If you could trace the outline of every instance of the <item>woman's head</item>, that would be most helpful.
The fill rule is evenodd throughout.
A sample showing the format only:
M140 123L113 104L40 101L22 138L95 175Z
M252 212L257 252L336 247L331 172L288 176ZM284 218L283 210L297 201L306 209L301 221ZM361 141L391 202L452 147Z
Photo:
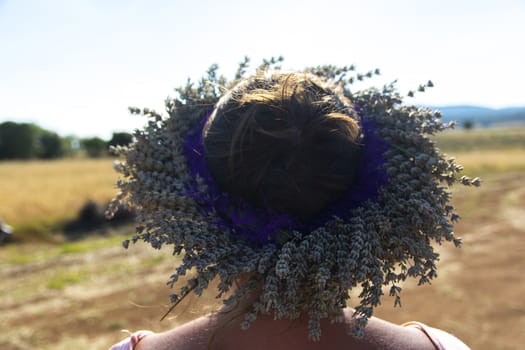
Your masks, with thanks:
M457 219L447 187L457 182L467 185L479 185L479 181L461 175L457 164L440 153L429 136L445 129L438 113L404 103L394 84L354 91L350 85L354 78L344 78L351 68L331 66L306 69L325 79L321 82L308 74L277 74L267 77L260 75L244 80L223 96L217 87L230 84L211 69L205 79L178 89L179 97L167 100L168 118L147 109L130 111L147 115L149 120L144 129L136 131L133 145L114 149L126 159L115 168L124 176L116 183L121 191L111 203L109 213L114 213L122 203L137 210L137 234L130 241L144 240L157 249L172 244L174 254L185 253L169 282L172 286L189 271L196 271L172 297L175 305L192 291L199 294L216 278L220 299L226 294L240 275L247 274L253 277L224 303L233 303L260 285L262 291L242 323L245 328L262 313L292 319L307 313L309 338L319 340L321 319L339 320L352 288L361 288L355 306L357 321L353 333L359 336L376 306L380 304L385 286L390 286L390 293L399 304L399 284L412 277L424 285L436 276L437 255L433 242L453 241L457 246L461 242L453 234L453 224ZM251 210L247 202L308 218L340 196L340 200L312 219L302 222L269 210ZM355 105L360 117L355 117L353 107L342 95L323 84L332 80ZM216 106L203 131L202 118L210 106ZM238 202L222 195L221 191L246 199Z
M239 83L219 101L205 128L204 142L207 165L219 188L237 198L241 198L259 207L266 207L301 218L306 218L318 212L338 198L353 181L358 163L360 132L352 106L342 95L327 87L315 77L307 74L278 73L268 77L261 74Z

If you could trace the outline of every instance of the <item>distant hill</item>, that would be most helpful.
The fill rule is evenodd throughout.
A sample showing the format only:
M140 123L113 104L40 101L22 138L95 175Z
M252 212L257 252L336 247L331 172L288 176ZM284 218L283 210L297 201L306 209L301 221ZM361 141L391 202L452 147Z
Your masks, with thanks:
M494 109L475 106L453 106L431 107L441 110L444 122L455 120L460 127L462 123L468 120L473 122L475 126L480 126L487 127L499 125L517 125L517 124L525 126L525 107L517 107L498 109Z

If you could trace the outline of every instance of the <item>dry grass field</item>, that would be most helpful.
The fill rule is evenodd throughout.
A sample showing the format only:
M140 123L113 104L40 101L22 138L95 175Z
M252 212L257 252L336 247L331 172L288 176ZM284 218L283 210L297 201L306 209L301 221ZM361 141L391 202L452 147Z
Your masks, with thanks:
M74 217L81 206L88 200L104 203L110 200L115 193L114 184L119 175L112 168L113 160L109 158L101 159L72 159L49 161L24 161L0 162L0 217L25 235L45 235L63 220Z
M35 223L56 227L56 223L74 216L79 207L89 198L105 203L112 195L116 177L111 168L111 159L96 160L67 160L51 162L16 162L0 163L0 199L11 198L0 203L0 214L25 237L19 244L0 245L0 347L5 350L40 349L103 349L126 336L119 329L138 329L165 330L217 307L212 291L200 299L190 298L167 320L158 321L168 307L168 289L165 284L177 261L168 250L156 251L141 243L124 250L119 244L132 227L75 241L31 239ZM489 142L483 136L475 148L447 147L447 140L443 140L443 149L456 157L465 167L466 175L482 175L483 183L480 189L454 188L454 201L463 218L456 228L457 235L463 238L464 244L459 250L447 245L438 248L441 254L438 279L429 286L417 287L411 284L405 285L402 294L403 308L393 308L393 300L386 296L376 315L396 323L417 320L453 333L475 349L521 349L525 339L525 275L525 149L514 142L503 147ZM445 137L467 141L485 131L470 134L458 131ZM503 138L506 131L493 131Z

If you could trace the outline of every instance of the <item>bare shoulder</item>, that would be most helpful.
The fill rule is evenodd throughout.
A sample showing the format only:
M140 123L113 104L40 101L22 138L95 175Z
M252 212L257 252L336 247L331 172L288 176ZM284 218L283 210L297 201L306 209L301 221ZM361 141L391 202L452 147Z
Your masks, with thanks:
M371 317L365 330L365 335L362 341L365 347L355 347L361 349L385 349L389 350L408 349L432 350L441 349L446 349L469 350L470 348L464 343L453 335L445 331L435 328L429 326L419 322L408 322L403 325L398 325L375 317ZM345 325L350 328L355 320L352 319L353 310L346 308L345 313L346 320Z
M306 350L327 349L346 349L375 350L379 349L390 350L435 350L434 346L426 335L417 329L410 327L403 327L374 317L370 319L363 338L358 339L351 335L351 330L356 321L352 317L352 312L345 310L346 322L333 324L328 321L322 323L322 336L319 342L308 341L307 325L300 320L275 320L271 317L261 317L246 331L241 330L239 323L234 321L223 324L216 315L202 317L166 332L151 335L144 338L137 346L135 350L195 350L208 349L212 343L216 349L236 349L240 348L281 350L298 348Z
M134 350L171 350L175 349L180 350L194 350L207 349L211 340L214 329L216 329L216 317L212 315L202 317L165 332L155 334L145 337Z
M399 350L404 349L435 350L434 346L428 337L424 333L417 329L410 327L404 327L378 318L372 317L369 321L367 326L365 329L365 335L363 341L370 345L370 349L378 349Z
M365 337L358 339L352 335L352 329L356 321L352 317L352 310L345 310L346 321L342 323L332 323L328 320L323 320L321 326L322 333L320 341L314 342L308 340L307 318L295 320L276 320L269 316L262 316L256 320L252 327L245 331L241 331L237 324L232 323L230 327L222 328L218 340L218 349L228 349L249 348L253 350L263 349L282 350L294 349L313 350L323 349L344 350L358 349L363 350L436 350L426 335L416 329L404 327L376 318L371 318L365 330Z

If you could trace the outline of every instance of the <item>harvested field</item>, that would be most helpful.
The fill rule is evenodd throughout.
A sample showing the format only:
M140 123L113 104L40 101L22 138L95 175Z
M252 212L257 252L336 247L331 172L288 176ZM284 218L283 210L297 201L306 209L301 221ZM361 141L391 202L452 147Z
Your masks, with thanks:
M156 251L139 242L128 250L122 249L119 242L133 232L132 226L93 235L76 242L66 242L60 239L53 243L25 238L21 244L0 245L0 322L3 332L0 342L1 349L104 349L125 336L119 329L150 329L156 331L165 330L216 308L218 304L213 297L214 291L208 292L202 299L190 298L165 320L159 321L168 307L169 290L165 283L174 268L177 258L172 256L168 250ZM491 156L483 157L471 151L464 151L457 157L466 167L468 175L477 175L477 170L482 172L483 183L480 189L455 188L454 201L463 218L456 227L456 232L465 242L459 250L447 245L438 248L441 253L438 278L429 286L419 287L409 284L404 286L402 294L402 308L393 308L393 299L386 296L376 315L396 323L417 320L453 333L475 349L520 349L525 341L525 302L522 297L525 292L525 220L525 159L523 150L515 149L511 151L490 151ZM111 167L107 159L99 163L107 173L101 174L96 186L111 186ZM89 192L72 185L68 191L77 188L83 198L70 203L69 207L78 208ZM494 164L490 159L509 159L496 168L480 166ZM113 192L111 187L95 196L103 200ZM15 215L18 227L23 227L24 220ZM56 211L49 214L65 218L65 214ZM5 170L6 164L0 164L0 170ZM68 209L68 215L74 215L74 210ZM17 203L23 203L20 193Z

